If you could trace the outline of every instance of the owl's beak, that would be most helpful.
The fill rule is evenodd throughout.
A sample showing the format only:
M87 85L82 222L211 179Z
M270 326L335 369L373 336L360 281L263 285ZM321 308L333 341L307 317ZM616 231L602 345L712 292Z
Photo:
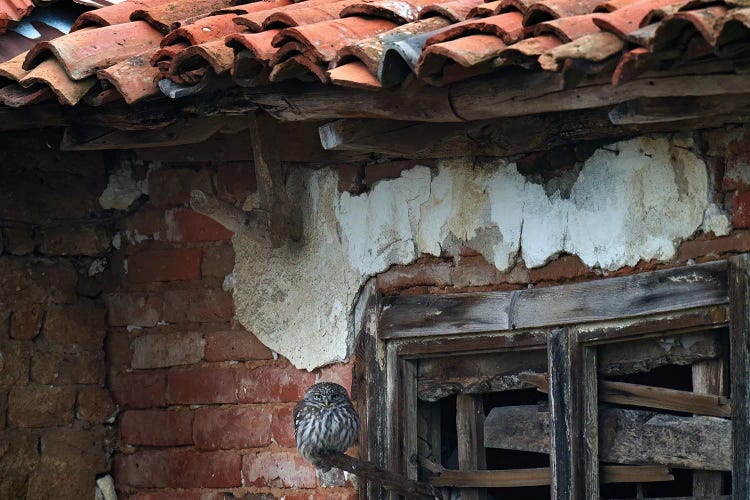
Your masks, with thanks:
M330 401L329 399L325 399L324 402L324 406L326 407L330 407Z

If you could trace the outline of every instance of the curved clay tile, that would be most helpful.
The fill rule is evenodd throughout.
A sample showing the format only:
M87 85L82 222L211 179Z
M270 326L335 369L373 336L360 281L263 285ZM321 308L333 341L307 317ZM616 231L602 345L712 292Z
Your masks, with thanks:
M590 62L601 62L617 54L621 53L625 44L623 40L616 35L606 32L599 32L581 37L571 42L563 44L548 51L541 55L538 60L541 68L547 71L560 71L567 60L582 60Z
M257 8L249 11L245 14L239 15L235 18L234 22L239 25L250 31L257 32L263 30L263 24L270 15L281 12L288 12L321 4L331 3L330 0L306 0L305 2L293 3L289 0L274 0L272 1L261 1L249 4L248 9L252 6L257 6Z
M593 13L594 9L600 4L601 0L542 0L530 6L524 16L524 26L530 26L544 21Z
M382 88L382 84L378 80L361 61L355 61L337 67L328 71L328 76L331 82L336 85L367 90L378 90Z
M80 30L53 40L39 43L30 50L24 64L24 68L29 70L50 54L54 56L72 79L80 80L96 73L97 69L103 69L128 58L158 46L161 34L143 21L134 22L93 29Z
M29 73L28 71L23 69L22 65L27 53L22 53L11 59L0 64L0 84L4 84L4 81L17 82Z
M123 2L98 9L85 12L79 16L71 27L71 31L76 31L85 27L98 27L126 23L130 21L130 16L135 10L151 8L163 4L168 3L174 0L127 0Z
M55 58L48 58L37 65L24 77L18 82L25 87L29 87L35 84L43 84L48 86L55 95L61 104L70 105L74 105L79 102L90 89L97 83L97 79L93 77L80 80L72 80Z
M436 34L427 40L426 45L430 45L443 42L469 34L478 33L491 34L501 38L506 45L514 43L523 37L524 31L522 24L523 16L517 12L508 12L499 15L476 19L471 19L455 24Z
M520 12L525 15L525 14L533 4L534 4L541 0L503 0L498 8L499 13L503 12L516 11Z
M234 82L239 86L244 87L250 87L266 85L270 83L269 77L270 75L270 67L258 59L249 50L242 50L236 53L230 73Z
M164 37L160 43L161 46L172 45L178 40L187 41L189 45L196 45L214 40L221 39L228 35L240 32L243 28L234 22L235 15L231 14L223 14L225 15L210 16L203 18L192 24L181 27L171 32Z
M621 8L609 13L603 14L595 14L594 23L603 30L614 33L623 38L628 34L642 26L642 22L652 10L663 7L668 5L682 2L682 0L643 0L626 5Z
M17 108L28 105L40 103L54 98L54 94L48 86L39 84L26 87L21 86L17 82L0 88L0 103L10 107Z
M232 5L232 0L193 0L189 1L175 1L146 9L138 9L132 12L130 21L143 20L164 34L181 26L181 21L189 19L195 19L206 16L212 12Z
M262 29L265 30L307 25L329 20L338 19L341 10L355 3L360 0L342 0L339 1L307 7L285 10L280 10L269 15L262 24Z
M477 6L482 3L482 0L453 0L448 2L437 4L433 4L426 7L419 14L419 19L425 19L434 16L441 16L456 23L465 20L471 11Z
M750 35L750 8L730 10L723 20L719 29L720 33L716 43L716 47L726 52L727 48L738 40L746 40Z
M151 57L150 62L152 66L160 68L163 72L167 72L173 58L180 52L190 46L185 42L175 43L175 44L163 47L155 51Z
M119 101L123 99L123 97L116 88L109 87L111 88L102 89L98 92L94 91L87 93L82 101L91 106L101 106L113 102Z
M526 67L535 66L540 55L561 45L562 43L556 36L550 35L541 35L535 37L524 39L504 49L500 54L498 64L504 66L516 65Z
M275 47L276 51L269 61L270 66L274 66L280 64L286 60L295 56L301 55L306 57L315 58L315 54L310 53L309 47L298 41L290 41L285 42L279 49Z
M33 10L35 6L31 0L0 0L0 16L9 21L17 22L29 15Z
M309 25L284 29L273 39L273 45L280 48L286 41L297 41L306 47L311 58L318 62L331 62L336 56L337 51L348 45L353 44L363 39L391 30L397 26L392 21L381 19L372 19L356 17L348 17Z
M247 34L247 33L232 35L226 39L225 43L234 50L235 54L231 70L232 79L240 86L255 86L269 83L270 67L270 61L278 49L272 46L272 40L279 30L270 30L264 32Z
M599 3L594 9L594 12L599 13L605 13L612 12L616 10L631 4L641 1L642 0L608 0Z
M703 9L679 12L663 20L656 30L651 46L651 51L672 46L679 39L685 37L684 29L687 25L699 33L710 46L715 46L718 40L728 10L723 6L714 6Z
M595 14L583 15L564 18L551 21L547 21L536 25L534 33L538 36L542 34L549 33L554 34L562 41L567 43L583 36L601 31L593 22Z
M9 24L9 20L7 14L3 13L0 13L0 35L4 34L6 31Z
M234 49L237 53L241 50L249 50L256 58L268 61L275 54L278 49L272 45L272 40L281 30L269 30L257 33L243 33L231 35L225 39L225 44Z
M320 82L325 83L329 82L326 70L323 65L317 64L306 57L301 55L297 55L273 67L269 76L269 80L273 82L278 82L296 78L305 81L313 81L317 78Z
M339 17L346 17L354 15L377 17L391 20L399 24L403 24L416 21L420 13L425 7L442 3L438 0L387 0L365 1L366 2L360 1L342 10Z
M499 10L503 0L496 0L496 1L480 4L476 6L467 14L466 18L482 17L486 17L495 14L500 14Z
M223 39L188 47L188 48L178 53L174 58L169 71L169 76L185 73L200 68L207 67L211 67L217 75L230 71L234 57L234 52L232 48L227 47Z
M132 104L146 98L159 94L159 89L155 82L159 74L159 70L151 65L151 59L156 50L137 55L103 70L97 72L98 78L107 81L116 88L128 104Z
M627 52L621 57L619 62L612 75L612 85L616 87L632 80L642 73L651 68L651 62L652 56L646 48L637 48Z
M493 70L491 62L508 46L500 38L490 35L479 34L468 36L445 42L432 45L426 48L417 66L417 76L435 85L441 85L469 78ZM456 69L455 64L461 67Z

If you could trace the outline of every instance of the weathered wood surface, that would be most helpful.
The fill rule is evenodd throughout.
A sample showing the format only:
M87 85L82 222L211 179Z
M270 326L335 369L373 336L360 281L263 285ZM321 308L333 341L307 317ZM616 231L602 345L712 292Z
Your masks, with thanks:
M669 410L702 415L722 417L729 417L731 413L731 401L722 395L697 394L693 392L629 383L608 381L599 381L599 400L604 402ZM549 392L551 385L544 375L532 374L521 374L523 379L533 384L542 392Z
M441 446L442 442L441 433L441 411L440 404L421 401L418 404L418 432L419 440L418 447L419 457L424 458L433 463L440 465L441 461Z
M410 342L399 342L398 355L408 358L420 358L439 357L446 354L480 352L487 353L508 351L512 350L516 352L526 349L537 349L546 347L547 335L545 331L532 330L516 332L508 331L499 334L442 336L435 338L416 338Z
M458 449L459 471L474 471L486 469L486 461L484 443L484 407L481 397L459 394L456 400L456 430L458 438ZM486 498L486 493L476 488L462 489L461 496L462 500L478 500Z
M679 121L713 116L730 113L740 115L747 115L750 110L750 94L744 94L711 96L699 98L691 97L663 97L659 99L638 99L617 105L609 113L609 119L613 125L636 125Z
M393 493L402 494L410 498L442 499L442 495L431 485L411 480L403 476L381 468L369 462L354 458L339 452L332 452L325 457L325 462L330 465L354 474L363 479L378 483Z
M581 421L573 427L574 431L578 430L582 435L581 439L580 464L582 487L584 498L600 499L599 431L598 414L598 402L597 349L576 344L577 349L580 349L580 360L577 365L572 365L572 383L580 384L577 390L579 394L579 408L573 408L573 414L572 422ZM576 381L576 374L579 374L580 379ZM571 360L575 361L576 357Z
M726 262L704 264L568 285L508 292L486 292L462 294L399 296L385 298L380 327L381 338L405 338L429 335L500 331L621 319L728 303Z
M729 259L730 328L730 362L732 409L732 442L733 454L732 493L734 498L750 498L750 344L750 254L744 254Z
M549 467L539 468L481 471L459 471L443 469L438 475L429 479L429 483L438 487L458 487L465 488L469 487L488 488L538 486L550 485L551 481L551 471ZM668 468L661 466L629 466L603 465L602 470L602 482L607 483L641 483L670 481L674 479Z
M724 358L696 361L692 366L693 392L701 394L710 394L727 395L725 362ZM713 471L694 471L693 476L693 494L698 496L711 497L721 496L723 488L723 482L722 473Z
M257 210L248 211L244 211L212 195L199 190L192 190L190 196L189 206L195 211L211 218L232 232L236 233L244 229L248 229L249 233L261 240L268 240L269 236L266 212Z
M732 424L730 420L713 417L684 417L641 410L599 408L599 461L626 464L656 464L689 469L726 471L731 470L732 457L731 444ZM493 407L485 421L485 447L545 453L550 453L550 414L533 406Z
M471 394L530 388L530 384L517 376L525 371L542 374L547 371L546 355L542 349L515 349L510 351L445 356L421 359L418 370L419 398L426 401L434 401L457 392ZM598 374L603 375L619 375L647 371L669 364L682 365L715 358L721 354L721 332L707 331L598 345ZM495 347L498 342L488 341L484 347ZM502 339L504 335L495 338Z

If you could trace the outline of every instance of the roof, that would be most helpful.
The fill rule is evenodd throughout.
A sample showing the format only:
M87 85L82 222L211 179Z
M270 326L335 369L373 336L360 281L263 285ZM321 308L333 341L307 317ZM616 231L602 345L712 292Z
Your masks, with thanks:
M606 76L617 87L647 71L681 68L708 61L741 61L750 48L750 0L500 0L484 3L480 0L310 0L294 3L290 0L260 1L236 5L232 0L129 0L118 2L80 0L88 6L108 5L81 13L68 32L50 31L26 47L19 45L12 55L8 35L0 38L1 55L8 59L0 64L0 103L15 108L53 99L70 106L82 101L98 107L123 100L129 104L164 96L176 99L219 86L262 87L289 80L365 89L441 87L482 74L553 73L563 74L568 89L589 75ZM20 18L33 8L28 0L0 0L0 16Z

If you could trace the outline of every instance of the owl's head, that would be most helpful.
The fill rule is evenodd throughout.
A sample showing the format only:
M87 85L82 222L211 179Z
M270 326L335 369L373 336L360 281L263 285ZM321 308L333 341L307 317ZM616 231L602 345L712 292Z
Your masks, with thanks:
M348 393L344 387L338 384L329 382L323 382L312 385L305 393L304 400L309 403L323 407L335 407L349 405L351 404Z

